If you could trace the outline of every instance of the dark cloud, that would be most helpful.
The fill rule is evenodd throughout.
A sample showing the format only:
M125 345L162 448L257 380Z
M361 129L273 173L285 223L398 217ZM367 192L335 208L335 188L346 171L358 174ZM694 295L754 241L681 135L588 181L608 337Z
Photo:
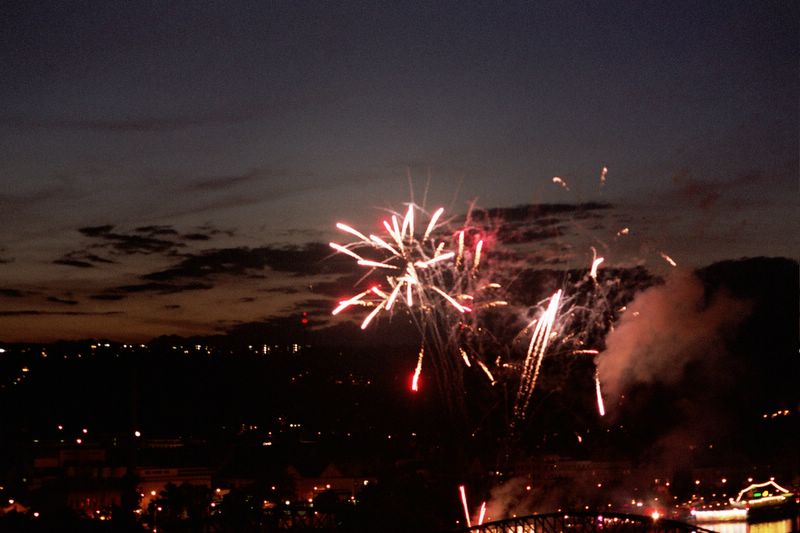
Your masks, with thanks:
M289 229L284 231L280 234L287 239L298 240L302 239L310 240L319 239L322 232L318 230L314 229L295 229Z
M475 221L497 221L501 223L522 222L542 219L548 216L547 223L552 224L558 219L551 218L558 215L565 215L574 216L592 211L609 210L613 205L604 203L589 202L578 204L533 204L504 208L476 209L471 212L471 218Z
M331 310L335 307L333 299L311 299L298 303L295 307L296 310L301 312L318 313L325 315L330 314Z
M586 211L578 211L573 214L571 218L579 220L588 219L599 219L604 218L602 214L596 212Z
M113 225L102 225L100 226L95 226L79 228L78 231L86 236L93 237L101 236L106 234L110 232L114 227Z
M178 232L167 226L147 226L136 228L134 234L128 234L120 232L112 232L115 226L111 225L96 226L79 228L79 232L88 237L100 239L106 242L104 247L109 249L113 252L124 255L161 253L173 251L185 245L181 243L157 237L167 235L174 235ZM136 233L146 233L142 235Z
M0 296L8 297L13 298L17 298L24 297L27 293L16 289L4 288L0 288Z
M67 299L63 299L58 297L52 296L50 296L45 299L49 302L67 305L76 305L79 303L77 300Z
M135 228L134 231L140 233L144 233L151 236L156 235L177 235L178 233L175 229L169 226L161 225L150 225L148 226L143 226Z
M163 306L164 309L173 310L179 309L183 307L182 306L178 304L168 304Z
M89 298L94 300L109 301L118 301L123 299L127 296L119 294L96 294L94 295L90 295Z
M115 261L108 259L86 251L74 251L66 254L61 258L52 262L57 264L82 268L90 268L94 267L96 263L111 264L115 263Z
M205 290L213 288L213 285L197 282L180 284L176 283L156 282L150 282L148 283L122 286L115 288L113 294L117 292L128 293L133 293L154 292L160 294L172 294L189 291L200 290Z
M88 260L95 263L99 263L112 264L116 263L115 261L95 255L96 254L86 253L83 257Z
M316 294L338 298L350 293L363 281L363 272L357 272L334 279L336 280L315 283L311 288L313 293Z
M269 247L251 248L245 247L207 250L199 253L185 256L177 265L164 270L144 275L142 279L157 281L165 281L189 278L212 278L219 275L242 275L268 268L274 271L284 272L300 275L309 275L342 272L351 270L351 263L340 256L333 255L331 249L323 243L308 243L302 246Z
M114 252L119 254L126 255L140 254L147 255L151 254L172 252L186 245L170 240L149 236L134 235L119 233L105 233L100 237L108 242L108 248Z
M469 217L472 222L479 224L484 224L494 231L497 239L500 243L512 245L544 241L550 239L563 237L568 233L571 221L583 219L598 219L604 216L602 212L612 208L611 204L597 203L592 202L579 204L534 204L505 208L477 209L471 211Z
M208 225L188 233L182 234L172 226L166 225L151 225L135 227L132 232L114 231L115 225L104 225L79 228L79 232L85 236L100 241L89 245L86 249L70 252L56 262L60 264L85 268L92 267L91 263L113 263L114 261L95 254L91 250L104 250L113 255L151 255L156 254L173 255L186 246L183 241L209 241L214 234L225 233L232 236L232 232L224 232Z
M525 226L517 224L501 226L497 233L497 238L501 243L508 244L518 244L541 241L552 238L560 237L564 235L564 226L552 226L537 227Z
M199 233L188 233L190 234L185 234L180 237L186 240L197 241L206 241L211 239L210 235Z
M697 179L689 169L683 169L672 177L675 188L668 196L669 201L673 201L694 206L704 211L712 210L722 201L736 198L736 203L742 203L742 192L760 187L769 188L773 186L774 179L761 172L750 172L742 173L731 179Z
M258 289L258 292L270 293L285 294L287 295L292 294L296 294L301 291L295 287L287 286L283 287L267 288L262 289Z
M52 264L56 264L82 268L92 268L96 265L85 261L73 259L65 258L61 258L63 259L54 260Z
M231 237L235 235L235 231L230 229L220 229L210 224L206 223L196 228L197 231L211 236L222 234Z
M0 316L8 317L23 316L51 316L55 315L64 316L110 316L123 315L124 313L119 311L97 312L65 311L54 311L32 310L12 310L8 311L0 311Z
M257 299L253 297L243 297L239 299L239 302L246 303L255 302Z

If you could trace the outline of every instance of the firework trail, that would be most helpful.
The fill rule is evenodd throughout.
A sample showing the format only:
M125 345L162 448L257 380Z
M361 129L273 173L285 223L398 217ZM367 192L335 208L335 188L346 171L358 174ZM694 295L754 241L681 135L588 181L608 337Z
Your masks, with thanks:
M594 375L596 395L598 410L600 417L605 416L605 408L603 399L601 389L598 372L599 371L595 370L595 377Z
M424 354L424 345L420 347L416 368L413 375L411 389L413 392L417 392L419 387L419 379L422 367L422 363Z
M556 184L561 186L563 188L568 191L570 190L566 182L560 177L557 176L552 178L552 182Z
M496 381L489 369L483 361L479 360L477 362L482 371L484 372L493 386L496 384Z
M669 256L665 253L664 252L660 252L661 257L669 264L673 267L677 267L677 263Z
M484 521L486 512L486 503L484 500L481 505L477 525L482 525Z
M460 496L464 512L466 523L468 528L471 528L471 523L466 495L465 489L465 485L460 485L459 488Z
M604 257L597 257L596 249L592 246L593 257L593 261L591 266L590 275L592 279L596 282L597 280L597 270L600 264L604 261Z
M528 327L534 327L521 374L519 390L515 402L513 410L513 423L521 421L524 417L539 375L542 360L547 349L558 310L562 292L560 288L550 299L549 305L543 315L530 323Z

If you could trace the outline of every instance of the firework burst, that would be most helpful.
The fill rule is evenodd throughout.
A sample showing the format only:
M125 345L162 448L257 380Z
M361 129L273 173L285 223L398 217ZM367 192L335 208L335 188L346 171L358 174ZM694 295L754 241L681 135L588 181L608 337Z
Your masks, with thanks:
M372 311L366 316L361 325L364 330L379 311L391 312L395 305L400 303L413 312L427 312L435 308L439 299L461 314L471 312L475 288L471 282L480 265L480 258L483 241L478 238L472 251L466 250L464 245L465 229L457 233L457 250L451 250L452 239L437 237L438 222L444 210L440 208L431 215L425 230L420 236L415 233L415 212L423 210L414 204L410 204L401 223L397 214L392 213L390 220L383 220L384 235L372 234L368 236L341 222L336 225L338 229L359 239L344 245L333 242L329 245L336 251L352 257L358 265L372 272L385 271L382 287L377 285L341 301L332 314L336 314L354 305L371 307Z
M344 244L331 242L330 247L337 252L351 257L364 272L361 282L366 285L362 291L341 300L332 313L336 315L350 308L364 308L365 312L360 325L365 330L379 315L401 313L411 317L422 337L422 343L412 381L412 391L418 390L423 354L427 348L431 368L437 375L439 385L460 386L461 364L469 368L473 358L490 381L494 379L486 363L481 359L479 350L465 350L462 344L470 332L477 331L477 313L484 309L505 306L507 301L497 298L501 286L489 279L485 263L485 229L469 225L469 218L460 228L452 229L449 222L443 219L444 209L440 208L429 214L411 202L403 214L392 212L381 224L382 232L366 234L344 223L337 223L337 228L353 240Z

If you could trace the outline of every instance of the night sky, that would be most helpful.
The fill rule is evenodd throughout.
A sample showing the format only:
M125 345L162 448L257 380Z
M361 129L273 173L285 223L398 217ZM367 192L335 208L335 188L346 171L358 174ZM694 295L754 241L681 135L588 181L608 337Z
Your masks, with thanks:
M383 208L401 209L411 196L420 204L429 182L425 207L445 206L453 216L464 214L472 199L485 208L526 204L603 202L612 206L598 223L611 238L623 225L630 226L632 245L608 264L639 263L663 250L683 268L700 267L722 259L761 256L798 257L798 221L798 3L790 0L739 2L394 2L4 2L0 17L0 341L96 337L144 341L161 334L203 334L308 309L323 316L326 304L314 287L344 274L344 264L324 259L338 219L376 232ZM569 259L583 263L592 253L583 244ZM552 182L553 176L564 178L569 191ZM605 186L599 180L603 166L609 167Z

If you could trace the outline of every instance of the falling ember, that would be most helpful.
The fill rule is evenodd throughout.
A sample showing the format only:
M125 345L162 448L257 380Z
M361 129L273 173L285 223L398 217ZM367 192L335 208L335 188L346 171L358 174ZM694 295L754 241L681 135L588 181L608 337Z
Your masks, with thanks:
M458 235L458 251L456 261L456 266L460 265L463 257L464 245L464 231L460 231Z
M350 256L354 258L358 261L364 260L362 257L343 246L333 242L329 243L330 247L339 252Z
M478 521L478 525L482 525L483 524L486 512L486 501L482 502L479 514Z
M493 386L497 383L496 382L493 376L486 365L479 359L478 358L477 362L479 366L485 374L486 374L490 381Z
M604 261L604 257L599 257L593 261L591 269L591 276L595 281L597 278L597 269L600 264Z
M597 401L598 411L601 417L605 415L605 409L601 390L598 373L596 371L595 376L595 385Z
M414 266L421 268L426 268L434 264L439 262L448 260L454 257L454 252L448 252L443 254L437 255L430 259L425 261L419 261L415 262Z
M570 190L568 186L564 180L560 177L557 176L552 178L553 183L560 185L563 188L568 191Z
M432 216L427 227L425 232L423 236L423 241L426 240L435 226L437 221L444 211L444 208L440 207Z
M597 270L600 264L604 261L604 257L597 257L596 249L593 246L592 249L594 258L592 264L590 274L591 278L596 281L597 279Z
M386 306L385 307L387 311L391 309L397 296L403 285L402 281L401 283L396 284L394 288L386 302Z
M379 237L375 235L370 235L370 241L371 241L380 247L384 248L396 256L401 256L400 252L399 252Z
M462 348L459 348L460 354L461 355L463 360L467 367L471 367L471 363L467 354Z
M457 302L449 295L437 287L433 286L432 285L431 289L438 293L454 307L458 310L463 313L468 312L471 310L469 307L463 306Z
M483 247L483 240L479 240L477 244L475 249L475 253L473 265L473 270L477 270L480 264L482 247Z
M382 301L365 319L362 323L360 327L363 331L373 319L380 311L383 308L384 304Z
M373 286L369 291L380 297L386 299L387 295L377 287Z
M629 235L630 229L627 227L626 227L624 228L623 228L617 232L617 236Z
M668 263L673 267L677 267L677 263L669 256L663 252L660 252L661 257Z
M467 525L468 528L472 527L471 524L466 496L465 489L464 485L460 485L459 488L461 500L463 507L464 512Z
M608 173L608 167L604 166L601 172L600 178L600 182L601 186L605 185L606 181L607 171Z
M416 392L418 391L419 379L421 372L424 353L424 346L421 346L419 352L417 364L413 375L411 389L412 391Z
M338 306L332 311L332 315L335 315L350 306L361 303L361 299L373 290L369 289L361 293L346 300L340 301Z
M405 234L405 230L408 229L409 239L410 242L413 241L414 235L414 204L409 204L408 210L403 222L403 229L402 234Z
M368 241L369 240L365 235L361 233L349 226L340 222L336 224L337 228L353 235L364 241Z
M387 264L369 260L360 260L356 263L361 266L365 266L369 267L378 268L397 270L399 268L396 266Z
M599 354L599 351L595 349L582 349L578 350L574 350L572 353L575 355L595 355Z

